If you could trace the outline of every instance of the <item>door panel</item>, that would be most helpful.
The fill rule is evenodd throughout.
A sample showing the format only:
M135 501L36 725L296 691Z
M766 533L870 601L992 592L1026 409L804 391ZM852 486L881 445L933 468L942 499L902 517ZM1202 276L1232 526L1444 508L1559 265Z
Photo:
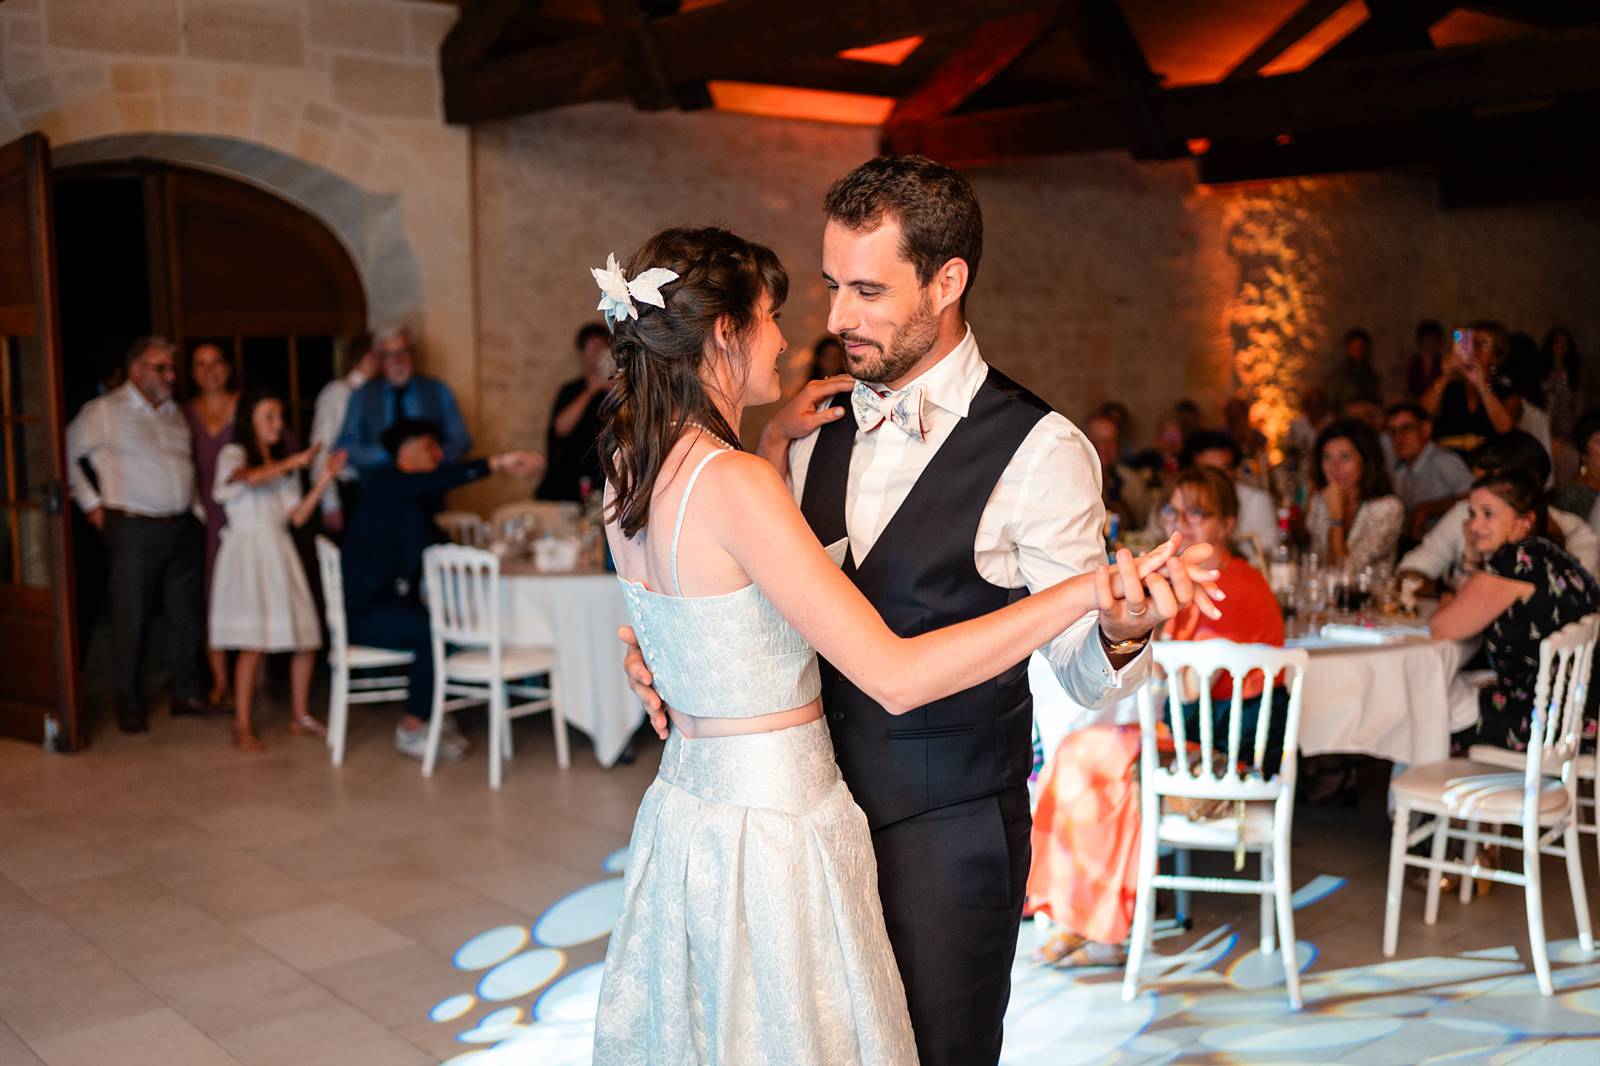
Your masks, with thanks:
M77 669L69 516L66 510L64 426L48 144L42 136L32 134L0 147L0 263L0 734L36 742L45 738L49 721L65 747L76 748L84 744Z

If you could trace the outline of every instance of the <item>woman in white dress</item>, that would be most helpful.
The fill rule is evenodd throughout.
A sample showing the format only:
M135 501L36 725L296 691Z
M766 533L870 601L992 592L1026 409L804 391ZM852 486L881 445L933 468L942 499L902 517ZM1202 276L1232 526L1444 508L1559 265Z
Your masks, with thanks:
M285 453L283 403L275 397L257 393L239 404L233 440L219 454L212 496L226 511L227 523L217 555L209 614L210 646L219 649L236 649L234 745L242 752L262 752L265 747L254 731L251 713L256 676L265 653L292 652L291 675L292 707L291 734L325 736L324 728L308 711L310 682L321 635L314 601L289 528L302 526L311 517L320 499L344 467L345 453L333 452L309 493L302 494L299 472L313 464L319 445L290 455Z
M817 653L896 715L980 683L1120 594L1122 580L1144 581L1157 603L1174 595L1160 569L1181 589L1217 576L1173 555L1176 540L1139 560L1077 577L981 618L908 639L896 636L820 545L772 465L737 448L742 410L780 398L777 361L786 344L777 322L788 278L772 252L721 229L669 229L648 240L624 267L598 271L619 370L602 411L609 540L636 633L673 724L657 777L642 801L630 845L621 912L607 952L596 1031L596 1066L904 1066L917 1060L904 991L884 926L868 823L841 778L821 714Z

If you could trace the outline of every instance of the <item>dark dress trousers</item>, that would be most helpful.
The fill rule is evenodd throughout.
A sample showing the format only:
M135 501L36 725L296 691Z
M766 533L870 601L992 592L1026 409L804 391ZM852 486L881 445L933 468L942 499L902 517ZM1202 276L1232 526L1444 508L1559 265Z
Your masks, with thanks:
M824 662L823 704L842 774L872 827L881 898L890 939L905 985L922 1066L984 1066L998 1061L1031 851L1027 778L1032 766L1032 702L1025 661L978 685L896 718ZM844 571L899 636L913 636L990 613L1027 593L994 586L977 572L974 544L981 515L1006 466L1033 428L1050 410L1047 405L991 368L970 407L925 470L864 560L846 557ZM801 508L820 541L829 545L846 536L846 489L857 424L846 417L822 426L807 472Z

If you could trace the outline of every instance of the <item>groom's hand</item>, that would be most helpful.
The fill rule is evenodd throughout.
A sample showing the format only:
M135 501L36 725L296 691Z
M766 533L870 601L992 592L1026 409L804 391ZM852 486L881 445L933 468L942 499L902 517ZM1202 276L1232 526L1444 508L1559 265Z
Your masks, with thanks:
M669 720L662 701L653 687L653 676L645 662L634 630L628 626L620 626L617 635L626 647L624 666L630 687L643 705L653 729L661 740L666 740L668 733Z
M763 429L757 452L776 468L781 476L787 478L789 445L792 441L804 438L823 425L843 417L848 408L841 406L831 406L818 411L819 405L838 394L853 389L855 380L850 374L840 374L828 378L811 380L787 403L779 410Z
M1109 643L1142 638L1195 602L1210 617L1221 616L1214 602L1223 598L1214 583L1218 574L1199 564L1211 554L1208 547L1199 544L1178 555L1179 537L1174 537L1156 550L1136 559L1126 548L1118 552L1113 566L1102 568L1097 579L1100 629Z

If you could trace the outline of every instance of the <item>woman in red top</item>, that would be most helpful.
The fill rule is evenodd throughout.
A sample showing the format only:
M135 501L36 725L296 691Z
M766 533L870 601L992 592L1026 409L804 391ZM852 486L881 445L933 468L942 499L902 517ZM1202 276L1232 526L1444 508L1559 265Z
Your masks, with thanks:
M1042 784L1032 832L1033 858L1027 885L1027 912L1048 916L1054 927L1051 937L1033 955L1038 962L1061 965L1111 961L1129 934L1134 911L1140 826L1137 769L1141 735L1138 724L1088 726L1068 734L1059 745ZM1212 547L1210 567L1220 571L1222 618L1212 621L1189 608L1168 622L1163 639L1184 640L1222 638L1241 643L1283 644L1285 624L1266 579L1228 544L1239 514L1237 496L1230 478L1216 470L1191 468L1178 473L1162 517L1182 531L1185 544L1204 543ZM1263 683L1259 674L1245 678L1245 729L1254 731ZM1231 683L1222 676L1213 685L1213 711L1226 723ZM1198 738L1198 694L1185 708L1189 738ZM1270 738L1268 763L1277 761ZM1225 726L1214 735L1226 737Z

